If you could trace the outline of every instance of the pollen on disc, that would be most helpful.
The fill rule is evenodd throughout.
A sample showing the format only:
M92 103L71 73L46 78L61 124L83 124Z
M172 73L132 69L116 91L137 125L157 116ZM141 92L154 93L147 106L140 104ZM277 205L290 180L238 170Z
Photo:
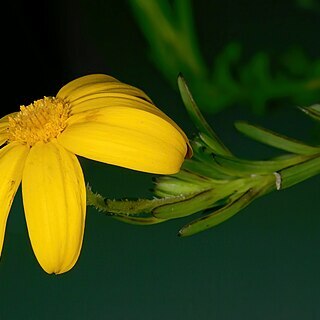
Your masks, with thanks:
M52 97L45 97L42 99L37 100L27 106L20 106L20 112L9 118L9 127L8 131L9 141L17 141L31 146L40 141L47 142L56 137L65 129L67 120L70 112L70 107L66 102L58 98Z

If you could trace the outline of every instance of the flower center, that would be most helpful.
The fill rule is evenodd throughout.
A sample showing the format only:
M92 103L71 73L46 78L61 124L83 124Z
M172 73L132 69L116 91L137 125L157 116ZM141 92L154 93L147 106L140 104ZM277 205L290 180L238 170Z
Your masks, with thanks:
M33 103L27 106L21 106L20 111L14 115L9 117L9 128L8 132L9 136L9 141L17 141L32 146L39 141L48 142L50 139L55 138L66 128L66 120L68 119L70 111L70 106L64 101L58 98L52 97L44 97L43 99L37 100Z

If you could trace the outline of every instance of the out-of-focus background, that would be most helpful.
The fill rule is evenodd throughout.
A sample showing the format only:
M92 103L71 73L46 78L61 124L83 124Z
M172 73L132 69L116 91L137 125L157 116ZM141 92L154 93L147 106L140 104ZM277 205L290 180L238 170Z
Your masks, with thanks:
M105 216L92 208L88 209L84 243L79 261L71 271L60 276L48 275L41 269L33 255L27 234L20 191L15 198L8 222L4 246L0 263L0 319L156 319L276 319L320 319L320 223L319 176L288 189L259 199L228 221L212 229L188 238L177 238L177 230L190 220L185 218L145 227L128 225ZM144 90L158 106L176 121L191 138L195 130L183 106L177 89L155 62L150 51L150 45L140 27L128 1L46 1L37 5L21 0L5 4L3 11L7 21L2 20L2 101L0 109L1 116L46 95L55 95L61 86L79 76L91 73L105 73ZM277 59L292 48L302 48L307 55L307 62L289 74L302 81L309 75L304 68L310 68L319 57L319 4L315 1L247 1L198 0L192 2L196 33L205 64L209 67L227 44L234 41L241 43L243 55L237 63L245 68L256 53L263 51L276 62L269 67L273 73L284 69ZM250 99L228 105L218 112L210 109L210 100L202 110L206 118L227 145L236 155L248 158L263 159L275 154L274 150L249 140L235 131L232 123L236 120L248 120L295 138L312 142L319 141L319 128L296 108L298 102L316 97L320 89L294 100L287 95L267 101L263 112L252 109ZM122 198L151 197L152 175L106 165L80 158L86 179L94 189L109 198ZM196 102L202 97L195 95ZM247 96L255 93L249 90Z

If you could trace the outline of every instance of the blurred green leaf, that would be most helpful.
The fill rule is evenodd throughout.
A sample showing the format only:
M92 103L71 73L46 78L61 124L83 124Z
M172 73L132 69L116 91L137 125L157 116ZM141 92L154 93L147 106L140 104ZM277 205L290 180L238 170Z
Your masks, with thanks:
M320 98L320 58L311 59L303 51L301 47L289 48L283 54L273 58L265 51L256 52L249 58L243 59L242 55L244 51L240 43L233 41L226 43L224 48L214 56L212 66L208 65L202 54L200 45L198 41L191 0L129 0L134 16L149 44L152 60L159 70L174 87L176 87L174 80L178 74L182 73L188 82L193 93L201 107L208 112L215 113L234 105L249 106L254 113L263 114L270 102L283 101L297 105L307 105L317 103ZM297 0L297 4L305 8L319 8L319 3L314 0ZM209 134L205 130L203 134Z
M316 104L308 107L300 107L301 110L309 116L316 120L316 121L320 121L320 104Z
M296 4L301 7L308 10L312 10L317 11L319 12L320 8L320 5L318 1L316 0L295 0Z

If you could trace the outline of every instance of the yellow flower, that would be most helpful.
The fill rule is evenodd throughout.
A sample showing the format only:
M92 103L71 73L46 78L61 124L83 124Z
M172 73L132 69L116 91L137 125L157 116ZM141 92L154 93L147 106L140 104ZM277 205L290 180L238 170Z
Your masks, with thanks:
M83 174L76 155L103 162L145 172L161 174L169 174L178 172L185 157L191 156L192 151L184 133L175 123L156 107L145 93L134 87L120 82L114 78L103 74L95 74L82 77L70 82L61 89L55 97L45 97L27 106L22 106L18 112L7 115L0 120L0 164L0 254L3 245L6 223L12 202L21 181L24 210L31 244L35 255L42 268L48 273L62 273L71 269L75 264L79 256L82 244L86 213L86 192Z

